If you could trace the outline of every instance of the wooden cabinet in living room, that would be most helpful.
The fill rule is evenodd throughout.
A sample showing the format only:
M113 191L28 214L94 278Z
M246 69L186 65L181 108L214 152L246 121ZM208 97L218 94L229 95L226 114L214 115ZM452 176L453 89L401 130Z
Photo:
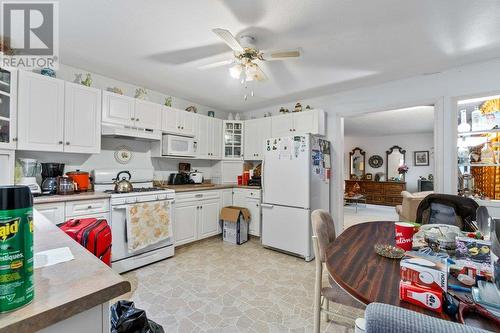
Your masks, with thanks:
M18 98L18 149L25 150L32 150L62 152L64 149L64 98L65 82L61 80L26 71L19 71Z
M268 138L272 137L271 118L267 116L267 118L254 119L245 121L244 150L244 160L261 160L263 157L264 141Z
M300 135L308 133L320 135L325 135L325 114L323 110L315 109L317 110L307 110L299 112L272 117L272 137L278 137L296 135Z
M73 83L66 82L65 86L64 143L64 151L76 153L99 153L101 145L101 90Z
M187 136L194 136L197 128L197 115L186 111L177 109L170 107L162 106L162 131L173 134Z

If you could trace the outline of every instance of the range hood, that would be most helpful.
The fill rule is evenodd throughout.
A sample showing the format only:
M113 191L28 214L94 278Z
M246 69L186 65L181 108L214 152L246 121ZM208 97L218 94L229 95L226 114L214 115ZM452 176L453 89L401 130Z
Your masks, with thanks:
M102 124L101 135L107 137L125 138L146 141L160 141L162 132L158 131L141 129L136 128L122 127L114 125L106 124Z

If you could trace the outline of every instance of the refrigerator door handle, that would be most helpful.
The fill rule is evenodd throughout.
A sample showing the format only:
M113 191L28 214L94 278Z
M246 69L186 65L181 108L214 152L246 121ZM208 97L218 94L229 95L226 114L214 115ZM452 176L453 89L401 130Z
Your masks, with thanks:
M263 158L261 168L261 183L262 193L262 197L264 197L265 185L264 187L265 181L265 161Z
M266 208L274 208L274 205L269 204L261 203L261 207Z

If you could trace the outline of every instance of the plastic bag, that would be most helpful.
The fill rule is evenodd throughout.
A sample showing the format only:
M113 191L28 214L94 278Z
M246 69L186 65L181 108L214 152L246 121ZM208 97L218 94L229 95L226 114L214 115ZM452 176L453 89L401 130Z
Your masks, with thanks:
M111 306L111 333L164 333L163 327L151 320L147 319L146 312L141 309L135 308L134 303L130 301L121 300Z

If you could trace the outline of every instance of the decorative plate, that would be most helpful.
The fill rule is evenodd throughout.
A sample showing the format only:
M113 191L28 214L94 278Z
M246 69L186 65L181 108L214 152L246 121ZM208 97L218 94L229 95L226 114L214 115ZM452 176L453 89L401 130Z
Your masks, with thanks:
M131 161L133 154L132 156L131 148L127 146L121 146L115 149L114 156L116 161L121 164L127 164Z
M383 159L381 156L377 155L374 155L370 157L368 163L369 161L369 165L373 168L378 168L382 166L383 164Z
M404 250L398 247L388 244L386 244L378 243L374 245L375 252L379 255L389 258L394 259L400 259L404 256L405 252Z

